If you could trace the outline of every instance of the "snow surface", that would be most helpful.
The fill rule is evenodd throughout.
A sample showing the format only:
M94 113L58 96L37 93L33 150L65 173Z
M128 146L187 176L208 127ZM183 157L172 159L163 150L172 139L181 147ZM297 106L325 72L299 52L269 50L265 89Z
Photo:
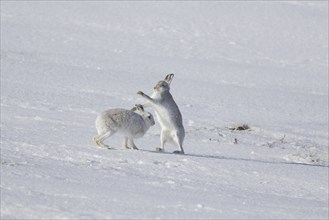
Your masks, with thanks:
M116 219L121 218L180 219L185 218L242 219L328 219L328 1L293 1L179 2L33 1L1 1L1 219L29 219L33 218L60 219ZM129 108L142 101L135 93L140 90L150 95L154 84L168 73L175 73L171 91L182 113L186 132L184 147L186 155L152 152L159 144L160 127L157 123L143 138L136 140L139 151L121 149L122 137L114 136L105 142L118 150L98 149L91 140L96 133L94 122L98 113L113 107ZM235 131L228 128L244 122L250 126L250 130ZM166 146L167 153L177 149L173 146Z

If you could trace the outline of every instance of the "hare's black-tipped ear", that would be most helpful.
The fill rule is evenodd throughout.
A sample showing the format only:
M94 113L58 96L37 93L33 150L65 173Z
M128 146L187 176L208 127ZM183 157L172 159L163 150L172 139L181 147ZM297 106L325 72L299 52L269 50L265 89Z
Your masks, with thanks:
M172 73L170 74L168 74L165 78L164 80L169 84L170 84L174 76L174 74Z
M136 104L135 107L136 109L143 112L144 111L144 107L142 105L138 104Z
M132 111L136 111L137 109L138 108L134 107L130 110Z

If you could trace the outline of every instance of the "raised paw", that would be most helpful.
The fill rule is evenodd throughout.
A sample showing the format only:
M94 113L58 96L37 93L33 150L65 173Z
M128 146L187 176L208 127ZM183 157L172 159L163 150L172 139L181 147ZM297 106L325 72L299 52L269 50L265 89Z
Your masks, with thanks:
M142 91L138 91L137 94L143 96L145 95Z

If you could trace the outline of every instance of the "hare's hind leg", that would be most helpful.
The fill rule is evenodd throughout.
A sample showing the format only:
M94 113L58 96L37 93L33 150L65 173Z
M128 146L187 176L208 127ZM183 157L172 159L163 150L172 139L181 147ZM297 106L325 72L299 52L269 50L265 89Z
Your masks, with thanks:
M160 138L160 142L161 146L156 148L156 151L159 152L164 152L164 146L167 141L168 137L168 133L167 130L163 129L161 131Z
M111 149L109 146L104 144L103 142L104 140L114 134L113 133L112 131L107 131L107 132L94 136L94 138L93 139L95 144L100 147L105 147Z
M177 153L184 154L183 143L184 138L185 134L178 131L177 131L173 133L173 139L177 146L178 145L180 149L181 150L177 150L172 153Z

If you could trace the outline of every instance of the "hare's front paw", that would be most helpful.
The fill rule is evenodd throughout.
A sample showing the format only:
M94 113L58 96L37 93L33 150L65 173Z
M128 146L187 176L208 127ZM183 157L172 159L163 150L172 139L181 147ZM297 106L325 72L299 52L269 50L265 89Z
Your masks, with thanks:
M137 94L143 96L145 95L142 91L138 91Z

